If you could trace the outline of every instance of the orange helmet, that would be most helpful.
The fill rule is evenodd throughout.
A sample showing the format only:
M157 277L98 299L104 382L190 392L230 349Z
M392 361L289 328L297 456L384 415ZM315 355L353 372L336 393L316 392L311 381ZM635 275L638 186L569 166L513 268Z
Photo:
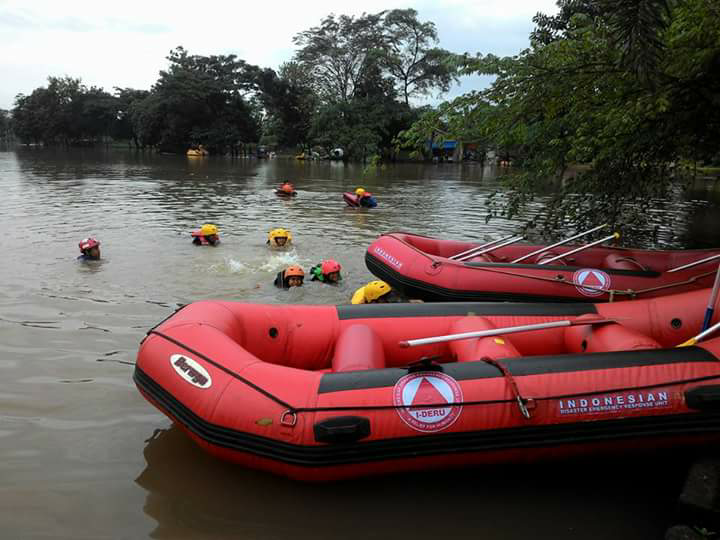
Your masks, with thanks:
M286 278L294 276L304 277L304 273L303 269L299 266L295 265L291 265L285 270L284 274Z

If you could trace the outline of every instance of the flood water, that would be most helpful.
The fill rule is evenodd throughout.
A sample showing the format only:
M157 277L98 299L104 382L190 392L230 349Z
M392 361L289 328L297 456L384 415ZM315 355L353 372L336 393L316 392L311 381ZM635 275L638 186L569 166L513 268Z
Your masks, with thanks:
M2 253L0 302L0 537L9 539L64 538L250 539L331 538L659 538L668 523L688 463L683 459L623 457L599 460L412 474L323 485L305 485L214 460L203 453L139 395L132 382L134 357L145 332L182 304L207 298L266 303L347 303L354 290L373 278L364 266L365 247L382 232L401 230L448 238L493 239L517 232L520 221L493 220L486 224L484 201L499 185L495 169L474 164L394 165L363 175L363 167L324 162L234 160L223 158L192 159L139 153L18 149L0 152L0 222ZM656 247L720 246L720 197L713 183L697 182L690 191L678 191L672 200L657 201L652 217L662 230ZM312 283L286 292L271 286L276 273L293 262L307 268L325 258L336 258L344 267L339 288ZM346 208L340 193L360 185L375 194L380 206L370 211ZM223 243L217 249L190 245L190 231L207 221L218 225ZM271 252L265 244L268 231L278 226L291 229L295 246L287 252ZM78 241L90 234L101 240L102 261L78 263ZM300 195L290 200L275 197L272 189L285 179L293 182ZM543 211L543 198L536 200L523 218Z

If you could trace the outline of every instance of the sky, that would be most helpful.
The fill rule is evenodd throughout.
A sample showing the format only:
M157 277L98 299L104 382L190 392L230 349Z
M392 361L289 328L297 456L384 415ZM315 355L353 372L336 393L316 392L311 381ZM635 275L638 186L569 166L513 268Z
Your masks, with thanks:
M182 45L190 54L205 55L233 54L251 64L275 69L294 55L293 35L319 25L329 13L357 16L389 9L416 9L420 21L434 21L440 38L439 46L457 53L515 55L528 46L528 36L533 27L532 18L538 11L549 14L558 12L554 0L366 0L361 2L325 1L287 1L209 0L190 2L183 0L124 0L117 2L74 0L0 0L0 109L12 109L17 93L29 94L36 88L46 85L48 76L81 78L85 86L99 86L112 93L114 87L149 89L168 64L166 58L172 49ZM468 77L442 98L450 98L469 90L486 86L488 78Z

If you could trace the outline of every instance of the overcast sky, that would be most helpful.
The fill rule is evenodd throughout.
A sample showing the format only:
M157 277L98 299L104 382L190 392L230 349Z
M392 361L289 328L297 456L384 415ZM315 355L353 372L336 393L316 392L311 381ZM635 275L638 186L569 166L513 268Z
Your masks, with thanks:
M234 54L251 64L275 68L292 57L295 49L291 39L296 34L319 24L322 18L330 13L356 15L390 9L411 7L417 10L421 21L431 21L436 24L441 47L455 52L512 55L527 47L534 14L539 11L550 14L557 11L554 0L408 0L401 2L390 0L365 0L361 2L291 1L204 0L195 2L158 0L124 0L117 2L74 0L0 0L0 108L11 109L18 93L30 94L37 87L46 86L47 76L68 76L82 79L84 84L99 86L110 92L117 86L148 90L157 79L159 70L167 68L166 57L171 49L181 45L193 55ZM449 95L456 95L467 89L483 86L486 82L476 77L467 79Z

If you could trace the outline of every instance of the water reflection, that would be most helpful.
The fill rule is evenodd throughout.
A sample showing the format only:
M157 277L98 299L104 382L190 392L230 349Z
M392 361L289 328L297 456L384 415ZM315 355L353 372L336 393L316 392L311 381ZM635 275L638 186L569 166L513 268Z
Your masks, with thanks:
M147 465L135 481L147 491L144 512L158 522L151 536L158 539L235 537L240 538L343 538L365 540L370 536L426 539L449 538L553 538L557 539L660 538L671 517L673 494L679 491L685 471L684 466L672 466L665 455L659 459L583 460L551 464L484 467L468 470L418 473L327 484L304 484L245 469L208 457L178 427L155 431L143 450Z

